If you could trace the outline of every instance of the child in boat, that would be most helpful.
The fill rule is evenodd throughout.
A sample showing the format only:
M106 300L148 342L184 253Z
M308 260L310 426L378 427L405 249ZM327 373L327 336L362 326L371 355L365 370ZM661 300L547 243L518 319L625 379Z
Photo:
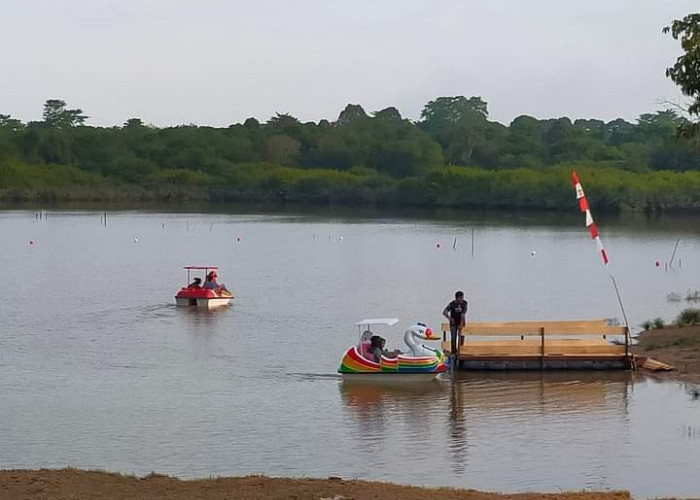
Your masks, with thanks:
M372 352L371 341L372 336L374 335L372 331L368 329L363 332L361 336L359 346L360 352L362 356L369 360L374 360L374 356Z
M389 351L385 349L386 340L380 336L375 335L370 338L371 344L371 349L374 357L374 361L379 363L382 355L388 358L394 358L398 356L401 352L399 350Z
M201 278L197 277L195 277L192 283L189 284L187 288L190 289L197 289L201 288Z

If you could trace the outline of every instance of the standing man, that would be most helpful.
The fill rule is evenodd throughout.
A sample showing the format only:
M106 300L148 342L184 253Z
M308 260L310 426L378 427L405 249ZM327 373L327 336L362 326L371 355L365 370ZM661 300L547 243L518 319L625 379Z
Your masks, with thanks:
M443 311L443 315L449 320L451 337L451 356L457 356L458 352L458 333L466 324L466 317L468 305L467 301L464 298L464 293L458 290L455 294L455 299L448 304Z

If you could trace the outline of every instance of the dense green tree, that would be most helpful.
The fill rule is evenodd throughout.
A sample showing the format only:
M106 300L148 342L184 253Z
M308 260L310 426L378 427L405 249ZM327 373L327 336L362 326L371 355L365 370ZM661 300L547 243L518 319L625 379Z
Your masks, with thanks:
M67 109L65 101L57 99L49 99L44 103L43 120L48 127L63 128L73 127L83 124L88 117L84 115L81 109Z
M123 127L126 128L135 128L144 127L144 124L142 120L138 118L130 118L124 123Z
M10 115L0 114L0 128L11 131L16 131L24 127L24 124L20 120L12 118Z
M295 117L287 113L279 114L281 113L277 113L268 120L267 124L271 127L279 129L294 128L300 125L300 121Z
M672 24L663 29L664 34L670 32L674 39L680 39L684 54L677 58L676 63L671 67L666 69L666 76L671 78L681 89L684 95L688 96L691 100L688 110L690 116L700 117L700 13L692 13L680 20L674 20ZM692 139L694 148L700 151L700 121L696 121L682 123L678 130L682 137Z
M397 121L402 120L401 114L400 114L399 110L394 107L388 107L373 113L373 117L378 119L385 120L390 120Z
M348 104L340 114L336 122L337 126L346 126L355 123L364 121L368 119L368 117L362 106L354 104Z
M691 115L700 115L700 13L692 13L680 20L674 20L671 25L664 28L663 33L670 32L673 38L680 41L684 54L680 56L672 67L666 69L666 75L671 78L692 101L688 110Z
M396 108L389 107L368 115L359 104L348 104L335 121L303 122L288 114L277 114L264 124L253 118L224 128L184 125L162 128L145 125L140 118L130 118L121 126L104 128L83 126L81 110L67 110L62 100L52 105L44 121L23 124L7 115L0 115L0 199L9 185L29 189L55 181L60 194L73 178L77 186L91 186L93 182L130 186L145 196L238 200L303 201L317 203L377 202L425 205L555 207L570 202L569 164L595 175L585 184L600 206L612 209L668 210L678 208L700 208L697 191L700 166L700 154L673 131L689 121L670 110L644 114L635 121L583 119L518 117L507 126L488 119L488 104L479 97L438 97L425 105L420 123L404 119Z
M287 135L278 134L278 135L269 136L266 142L265 159L269 161L279 163L283 165L295 165L300 152L300 145L297 140Z
M484 142L488 124L487 119L488 115L487 104L479 97L472 97L468 99L463 96L440 97L427 103L421 113L421 127L437 140L442 147L447 161L459 165L466 165L471 163L473 150Z

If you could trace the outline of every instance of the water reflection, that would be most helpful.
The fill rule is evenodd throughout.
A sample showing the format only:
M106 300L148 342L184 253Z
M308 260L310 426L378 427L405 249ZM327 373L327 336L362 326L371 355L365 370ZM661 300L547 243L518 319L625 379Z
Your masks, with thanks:
M424 420L440 406L439 402L449 387L447 383L440 381L404 386L400 385L394 386L389 385L353 383L344 382L340 384L342 400L351 416L354 423L354 432L360 443L367 445L384 444L391 434L389 430L400 421L405 422L412 431L411 438L418 441L431 438L426 433L429 429Z
M340 384L342 400L353 423L354 433L362 446L371 447L387 445L398 425L405 423L410 432L403 431L399 435L406 443L427 443L436 432L455 476L463 476L470 467L470 449L482 449L474 455L480 457L484 447L504 446L517 441L545 449L557 448L576 421L587 427L594 418L599 428L594 432L615 440L628 441L629 412L628 401L633 379L629 372L461 372L431 384L396 386ZM684 433L694 436L694 430L683 429Z
M569 413L607 411L610 401L617 401L622 405L626 401L632 377L631 373L620 371L598 372L536 372L461 372L454 374L453 383L459 395L455 400L464 402L467 409L477 409L481 412L501 412L499 415L529 413L540 413L552 411Z
M187 325L190 332L194 333L215 331L213 329L219 322L223 315L230 311L231 306L224 306L211 309L196 307L180 307L174 306L177 310L177 312L187 318Z
M448 425L449 427L449 441L448 448L453 472L457 475L461 475L466 471L467 457L467 421L464 410L463 394L458 383L454 379L450 385L450 408Z

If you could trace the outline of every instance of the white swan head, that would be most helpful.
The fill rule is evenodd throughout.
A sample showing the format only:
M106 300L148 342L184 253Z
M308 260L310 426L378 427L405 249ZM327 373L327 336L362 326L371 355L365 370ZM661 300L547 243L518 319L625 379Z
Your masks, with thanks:
M405 331L404 340L414 356L420 356L433 355L435 354L435 350L423 345L420 341L434 339L432 330L425 324L420 322L411 326Z

